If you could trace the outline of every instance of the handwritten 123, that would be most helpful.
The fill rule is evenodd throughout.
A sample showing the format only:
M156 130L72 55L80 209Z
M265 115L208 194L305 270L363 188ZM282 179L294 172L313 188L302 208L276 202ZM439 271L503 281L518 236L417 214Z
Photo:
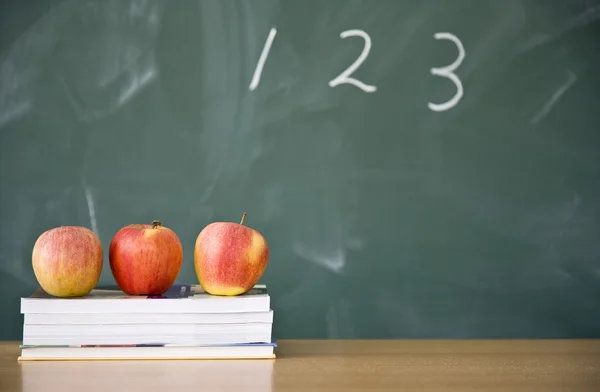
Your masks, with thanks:
M454 43L457 47L458 51L458 55L454 62L446 66L431 68L430 73L434 75L450 79L456 87L457 91L451 99L441 104L437 104L429 102L428 107L433 111L439 112L448 110L457 105L463 95L463 88L462 83L458 77L454 72L461 64L465 56L465 51L461 41L453 34L446 32L435 33L434 38L438 40L448 40ZM329 87L335 87L341 84L351 84L368 93L372 93L378 90L376 86L367 84L352 77L353 74L367 58L371 48L371 37L363 30L354 29L342 32L339 36L343 39L355 36L361 37L364 41L364 46L362 51L356 60L347 68L341 73L329 82ZM260 82L262 71L271 47L277 33L276 28L271 28L255 69L249 88L251 92L256 89Z

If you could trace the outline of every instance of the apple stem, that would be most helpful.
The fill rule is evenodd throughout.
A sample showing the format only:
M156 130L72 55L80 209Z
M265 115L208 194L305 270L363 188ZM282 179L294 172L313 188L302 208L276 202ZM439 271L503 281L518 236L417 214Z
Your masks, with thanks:
M247 214L248 213L244 212L241 220L240 224L243 225Z
M152 223L152 228L155 229L159 227L162 227L162 222L158 220L154 220Z

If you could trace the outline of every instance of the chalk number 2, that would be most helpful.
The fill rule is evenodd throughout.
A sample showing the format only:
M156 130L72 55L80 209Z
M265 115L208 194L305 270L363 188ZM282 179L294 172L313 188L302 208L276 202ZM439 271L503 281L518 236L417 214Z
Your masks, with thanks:
M329 82L329 87L335 87L341 84L352 84L364 91L370 93L376 91L376 87L372 85L368 85L356 79L351 76L360 66L366 60L371 48L371 40L368 34L361 30L348 30L341 33L340 36L343 39L352 36L358 36L364 39L364 46L362 51L358 58L343 72Z
M441 104L437 104L429 102L428 106L430 110L438 112L449 110L458 104L464 93L462 83L458 76L454 73L462 63L465 57L465 51L461 42L454 34L444 32L434 34L435 40L448 40L454 43L457 47L458 51L458 55L454 62L447 66L430 68L430 73L433 75L450 79L456 87L457 91L451 99ZM348 37L357 36L362 38L364 42L364 46L362 51L356 60L347 68L329 82L329 86L333 88L341 84L351 84L368 93L376 92L377 87L373 85L369 85L351 76L358 69L367 58L371 49L371 38L365 31L355 29L345 31L340 34L340 38L344 39ZM277 32L275 28L271 28L270 32L260 57L251 82L250 87L251 91L255 90L258 86L264 65Z

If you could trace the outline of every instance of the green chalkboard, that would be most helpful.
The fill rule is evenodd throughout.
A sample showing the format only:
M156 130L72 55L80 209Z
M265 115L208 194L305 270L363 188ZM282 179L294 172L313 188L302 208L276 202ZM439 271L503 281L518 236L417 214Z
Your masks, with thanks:
M201 229L212 221L237 221L246 210L246 224L261 231L270 242L271 260L263 281L271 291L277 338L550 337L600 337L600 1L490 0L417 0L143 1L11 1L0 4L0 303L1 339L19 339L22 331L19 300L37 287L31 266L31 249L41 232L60 225L83 225L97 232L106 250L114 233L123 225L160 220L179 235L184 247L184 262L178 282L195 282L192 245ZM101 284L113 283L106 257Z

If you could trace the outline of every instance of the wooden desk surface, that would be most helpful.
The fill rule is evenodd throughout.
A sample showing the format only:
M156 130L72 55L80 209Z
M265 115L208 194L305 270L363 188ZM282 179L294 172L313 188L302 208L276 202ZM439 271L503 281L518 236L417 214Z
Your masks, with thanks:
M68 392L73 391L145 391L236 391L404 391L529 391L600 391L600 340L516 340L506 341L456 340L308 341L281 341L277 351L278 359L272 360L153 361L43 362L17 363L18 342L0 342L0 391Z

